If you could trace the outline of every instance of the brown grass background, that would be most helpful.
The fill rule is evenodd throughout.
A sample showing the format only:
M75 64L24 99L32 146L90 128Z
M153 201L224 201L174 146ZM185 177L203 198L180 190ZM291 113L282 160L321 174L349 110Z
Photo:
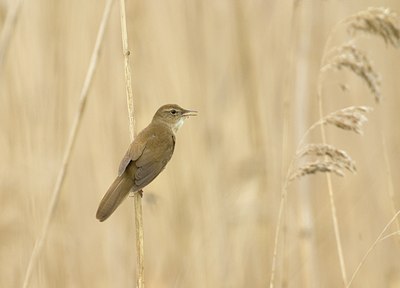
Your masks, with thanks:
M188 120L179 133L175 153L167 168L145 191L143 206L145 233L145 263L146 287L268 287L282 179L300 136L318 118L316 92L319 63L326 38L335 23L347 16L372 5L385 5L400 13L400 2L395 0L311 1L256 1L188 1L171 0L167 1L126 1L137 125L139 130L145 127L158 107L166 103L178 103L183 107L199 110L199 116ZM78 1L24 0L0 72L0 287L21 287L29 258L43 222L77 105L105 1ZM57 208L42 253L34 270L30 287L133 287L135 283L135 247L132 198L128 199L107 222L101 224L94 218L98 203L116 174L119 162L129 143L118 3L114 3L86 108ZM367 39L360 42L381 74L383 82L383 103L376 105L366 86L352 74L329 72L323 88L326 113L351 105L369 105L374 107L363 137L328 127L328 142L348 151L357 162L358 174L333 179L347 273L351 275L364 254L393 215L392 202L389 196L390 184L395 188L394 206L399 209L400 134L399 125L400 98L399 94L400 52L375 39ZM333 230L325 176L319 175L304 178L290 186L287 207L285 247L278 250L277 287L341 287L342 283ZM354 287L400 287L400 241L393 238L378 244L357 276ZM0 28L15 1L2 0L0 4ZM334 39L339 43L347 38L344 29ZM309 140L320 141L319 131L315 131ZM282 138L285 120L288 128L287 138ZM348 83L349 90L342 92L340 83ZM382 135L386 139L387 149L382 147ZM385 150L388 156L389 166L384 163Z

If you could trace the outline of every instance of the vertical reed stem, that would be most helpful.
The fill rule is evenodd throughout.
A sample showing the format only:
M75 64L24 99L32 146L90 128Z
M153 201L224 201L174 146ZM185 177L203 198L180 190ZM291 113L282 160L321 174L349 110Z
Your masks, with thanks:
M342 278L345 288L347 285L347 278L346 269L341 241L340 234L339 226L337 216L336 207L334 199L332 180L330 173L326 173L326 176L328 188L330 203L334 232L337 246L337 250L340 264ZM323 111L322 95L321 78L319 82L318 95L319 116L321 120L324 116ZM320 125L321 131L322 143L325 144L327 143L325 130L324 125Z
M21 9L22 3L23 0L18 0L13 3L10 0L10 6L7 11L6 18L3 24L3 27L1 31L0 38L0 67L2 67L10 42L13 33L18 19L19 13Z
M113 0L107 0L104 10L101 22L99 27L95 44L81 92L77 111L76 112L73 124L69 135L67 145L64 154L61 168L58 174L57 179L52 194L50 202L41 232L37 238L29 261L23 284L23 288L27 288L29 285L33 269L37 263L38 258L42 250L47 234L52 217L53 218L67 171L69 162L77 136L78 131L80 126L83 114L85 110L85 106L89 90L98 61L101 44L103 40L104 33L111 9Z
M326 173L326 177L330 202L331 212L338 255L343 283L346 288L348 282L343 252L340 235L340 233L337 215L335 202L331 175L328 173ZM320 68L324 66L326 59L328 55L328 48L330 47L333 36L340 25L348 21L348 17L336 23L329 34L324 46ZM317 96L319 115L321 120L324 116L323 105L322 90L323 74L320 70L319 75L317 92ZM326 137L326 133L324 125L320 125L322 142L323 144L327 143Z
M388 183L387 182L388 187L388 191L391 202L392 210L394 215L396 213L395 194L394 190L393 177L391 169L390 164L388 153L388 147L387 149L386 139L383 133L383 131L381 134L382 148L384 156L385 167L386 172L386 176ZM396 218L396 227L397 231L400 231L400 225L399 220L400 219Z
M133 141L135 134L135 127L134 110L132 86L131 73L130 65L129 60L130 53L128 45L128 40L126 18L125 4L125 0L120 0L120 7L121 29L123 52L124 57L125 77L126 91L127 99L127 103L129 118L129 123L131 139ZM144 288L144 244L143 221L142 212L141 193L135 193L134 196L135 218L136 246L137 261L136 272L136 288Z

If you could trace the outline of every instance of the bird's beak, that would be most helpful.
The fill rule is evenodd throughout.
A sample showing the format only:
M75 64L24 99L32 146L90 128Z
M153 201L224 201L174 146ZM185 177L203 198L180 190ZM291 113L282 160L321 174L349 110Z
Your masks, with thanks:
M193 110L184 110L182 114L182 116L188 117L189 116L197 116L198 112Z

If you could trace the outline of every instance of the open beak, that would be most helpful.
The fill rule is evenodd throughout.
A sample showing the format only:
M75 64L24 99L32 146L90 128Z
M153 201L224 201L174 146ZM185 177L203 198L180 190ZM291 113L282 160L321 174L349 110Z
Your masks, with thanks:
M183 111L182 116L188 117L189 116L197 116L198 112L193 110L184 110L184 113Z

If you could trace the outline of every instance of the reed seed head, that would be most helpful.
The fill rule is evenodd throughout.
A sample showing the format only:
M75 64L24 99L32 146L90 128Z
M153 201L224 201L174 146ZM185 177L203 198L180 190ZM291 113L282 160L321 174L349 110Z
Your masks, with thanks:
M318 160L316 161L307 163L299 167L291 174L289 178L289 182L290 182L296 179L304 176L309 175L315 174L319 172L326 173L333 173L339 176L343 177L344 175L343 167L342 167L336 163L329 160L325 161L326 160Z
M371 7L366 10L360 12L350 18L350 22L348 28L349 32L353 35L360 32L365 33L372 35L377 36L383 39L385 43L391 45L396 48L400 48L400 30L399 19L398 15L387 8L382 7L374 8Z
M340 164L339 166L343 166L346 169L351 172L356 172L356 167L355 163L349 155L343 150L341 150L331 145L327 144L307 144L297 153L296 157L301 158L307 156L326 157L333 162Z
M343 45L335 48L334 50L336 53L329 59L327 63L321 70L336 69L340 70L343 69L347 69L354 73L362 79L366 84L374 96L376 101L379 102L381 98L381 83L379 75L375 70L371 64L368 58L364 52L351 43L347 43Z
M364 106L352 106L336 111L326 116L322 121L323 124L328 124L333 125L341 129L345 130L352 131L358 134L363 134L362 127L364 123L367 123L368 119L365 114L374 110L370 107Z

